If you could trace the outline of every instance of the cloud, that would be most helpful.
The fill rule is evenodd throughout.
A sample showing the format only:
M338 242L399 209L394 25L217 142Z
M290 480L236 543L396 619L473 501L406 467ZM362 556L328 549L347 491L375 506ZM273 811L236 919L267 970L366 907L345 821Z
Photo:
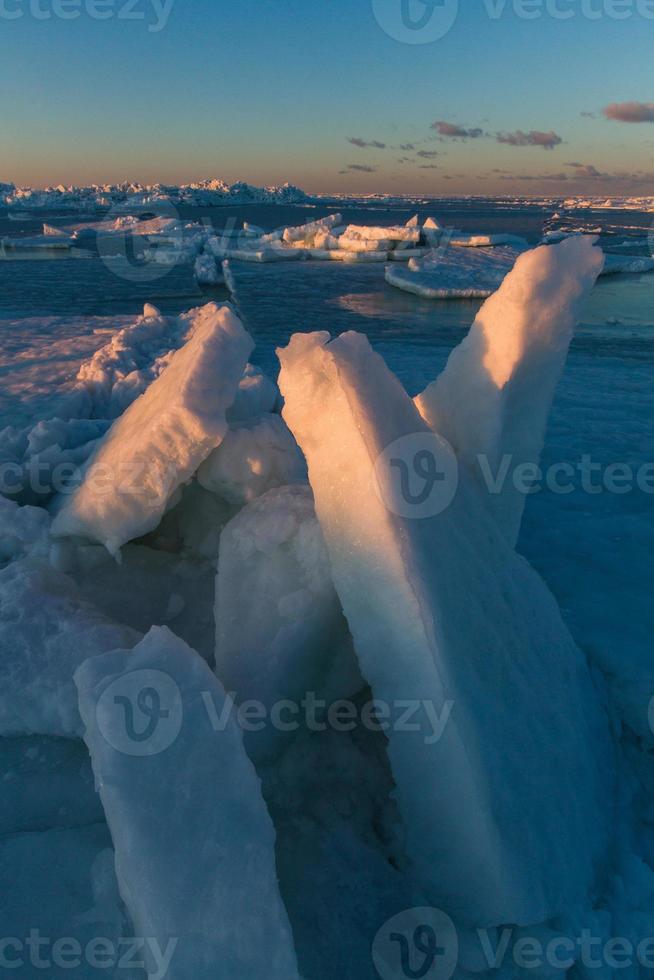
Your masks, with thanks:
M575 177L584 178L592 178L590 179L600 178L607 175L602 174L594 165L584 164L577 162L570 162L565 165L572 168L575 170Z
M415 150L415 145L412 143L406 143L404 144L400 144L398 149L408 152Z
M553 131L545 132L533 130L529 132L518 130L512 133L498 133L496 137L498 142L504 144L519 147L539 147L546 150L551 150L555 147L563 143L562 138Z
M596 117L596 113L589 111L581 111L580 116L584 118L595 119Z
M431 164L429 165L422 165L417 169L426 170L435 170L440 169L438 165Z
M437 151L420 150L416 155L420 158L425 159L432 159L440 155Z
M431 127L442 137L464 139L475 139L484 135L482 128L467 128L441 120L433 123Z
M351 172L373 173L376 172L377 168L376 166L365 165L361 164L348 164L344 170L339 171L340 174L345 174Z
M632 101L631 102L613 103L607 106L602 110L605 117L609 120L627 123L654 123L654 102L647 103Z
M359 148L365 148L384 149L386 148L386 144L377 140L367 141L359 137L348 137L347 141L351 144Z

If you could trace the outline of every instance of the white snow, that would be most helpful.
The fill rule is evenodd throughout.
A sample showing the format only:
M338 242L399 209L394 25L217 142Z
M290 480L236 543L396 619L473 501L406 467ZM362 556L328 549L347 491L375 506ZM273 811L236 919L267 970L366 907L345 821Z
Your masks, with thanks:
M381 702L426 704L448 721L436 742L423 725L415 732L387 730L388 750L414 873L426 883L433 903L469 926L536 923L589 902L595 886L596 863L607 847L614 777L608 723L584 659L565 628L553 597L533 570L512 550L489 512L485 498L464 465L460 468L458 489L450 506L441 512L399 517L408 499L392 493L394 468L379 471L379 455L390 452L411 467L416 441L444 460L451 459L421 418L410 398L362 336L349 333L332 342L325 333L295 336L283 352L280 384L285 400L284 416L308 459L309 476L337 590L350 627L364 676ZM547 841L547 848L535 849L534 841ZM382 484L374 491L376 472ZM422 480L409 489L422 490Z
M299 980L291 930L278 888L275 864L275 833L261 794L259 781L245 753L230 700L203 660L167 629L154 629L129 653L119 650L96 657L82 666L75 675L88 748L114 846L118 885L138 935L157 939L162 950L176 939L168 977L177 980L248 977L257 980ZM132 705L135 732L143 733L154 716L147 708L169 712L167 718L158 715L149 741L130 740L124 709ZM226 722L215 728L211 721L226 716ZM116 702L121 697L128 702L122 706Z
M464 341L453 351L443 372L416 400L418 410L434 431L446 438L453 446L462 465L482 484L484 472L497 475L505 460L511 473L524 464L535 464L539 460L555 387L562 373L581 303L594 284L602 264L602 254L588 238L574 237L554 246L542 246L521 256L499 290L483 305ZM509 476L502 493L488 495L487 504L512 545L516 544L526 497L517 490Z
M121 545L157 527L177 488L190 479L200 464L222 440L227 430L226 412L234 400L253 342L230 307L208 304L199 311L194 319L192 334L184 346L171 357L164 371L115 423L87 464L82 485L65 501L53 524L53 533L58 536L76 536L102 542L112 554L118 555Z
M229 503L240 507L275 487L306 481L306 470L302 456L294 439L280 416L273 414L266 414L259 417L231 424L220 446L214 450L200 466L197 473L198 480L204 488Z
M388 266L385 271L385 279L390 285L428 299L474 298L485 298L493 293L513 266L520 251L513 246L501 246L458 249L445 246L429 252L422 260L410 259L407 268Z

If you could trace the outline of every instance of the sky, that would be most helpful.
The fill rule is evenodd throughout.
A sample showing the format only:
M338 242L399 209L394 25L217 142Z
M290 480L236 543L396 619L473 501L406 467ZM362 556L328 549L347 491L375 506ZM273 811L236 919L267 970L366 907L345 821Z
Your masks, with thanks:
M289 181L309 192L335 193L587 195L654 194L654 80L651 68L654 37L654 0L374 0L0 0L2 103L0 107L0 180L25 185L108 183L126 179L144 182L184 183L211 177L270 185Z

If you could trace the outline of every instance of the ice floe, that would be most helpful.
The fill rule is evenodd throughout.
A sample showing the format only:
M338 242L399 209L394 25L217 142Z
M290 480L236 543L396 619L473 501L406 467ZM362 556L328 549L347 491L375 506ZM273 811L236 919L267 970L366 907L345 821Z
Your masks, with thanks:
M511 269L520 253L514 246L500 246L489 247L461 248L442 247L430 252L421 260L410 259L407 267L387 266L384 277L390 285L429 299L470 298L484 298L490 296L499 286L504 278Z
M325 333L295 336L283 352L280 384L285 400L284 416L306 456L319 519L329 553L333 578L350 628L363 673L380 702L428 699L440 717L449 717L440 738L432 738L420 727L412 734L388 730L388 749L406 834L406 844L416 875L426 881L434 901L468 926L539 922L589 902L595 888L596 863L607 851L614 777L609 725L582 653L576 648L544 583L508 544L471 475L462 466L452 503L439 513L405 513L400 495L393 495L378 468L380 458L394 453L409 467L417 446L448 456L402 387L362 336L347 333L331 343ZM515 272L516 287L526 300L532 287ZM534 852L533 837L549 841L546 852ZM557 785L557 793L543 796L543 785ZM567 679L553 688L552 677Z
M177 488L186 482L222 440L227 430L226 412L234 400L254 343L230 307L208 304L197 314L191 335L184 346L173 354L162 373L116 422L89 461L80 487L65 500L53 526L53 533L60 536L79 536L104 543L116 555L123 544L155 528L163 516Z

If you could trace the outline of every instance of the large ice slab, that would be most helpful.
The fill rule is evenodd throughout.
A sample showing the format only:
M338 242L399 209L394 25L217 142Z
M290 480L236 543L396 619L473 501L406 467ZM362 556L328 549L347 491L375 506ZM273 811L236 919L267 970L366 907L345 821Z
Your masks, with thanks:
M497 293L482 306L466 338L451 354L444 372L416 399L417 407L430 426L452 444L460 461L485 488L487 503L511 544L517 542L526 496L512 480L517 467L539 461L555 387L561 375L578 317L579 305L594 284L602 264L602 254L590 238L574 237L553 246L542 246L521 256ZM505 467L503 493L492 492L485 481L496 479Z
M385 279L390 285L428 299L473 298L486 298L494 292L515 263L520 251L513 246L496 246L485 248L439 248L427 254L422 260L410 259L408 267L388 266L385 271Z
M452 451L429 429L406 392L363 336L349 333L330 343L328 334L296 335L280 354L284 416L306 456L319 520L327 543L334 582L353 636L362 670L377 699L388 705L415 704L418 730L387 729L388 750L414 874L426 881L434 903L467 925L534 924L588 902L595 883L596 863L607 845L613 795L612 750L606 718L585 661L563 623L555 601L538 575L512 550L488 510L480 488L462 466L457 490ZM425 493L430 459L446 482L435 498ZM426 705L444 722L440 739L424 722L420 709Z
M220 444L227 430L226 412L234 401L253 343L230 306L209 304L201 310L187 344L172 355L164 371L116 422L89 461L81 485L64 503L53 524L54 535L82 537L101 542L115 555L126 542L156 528L177 488L189 479L208 455Z
M237 977L265 980L299 980L289 921L279 893L275 865L275 833L261 794L260 782L244 750L241 734L228 697L202 658L168 630L155 627L130 654L118 650L86 662L75 675L87 743L116 854L116 870L120 891L138 935L157 938L162 949L177 940L168 976L171 980L232 980Z

